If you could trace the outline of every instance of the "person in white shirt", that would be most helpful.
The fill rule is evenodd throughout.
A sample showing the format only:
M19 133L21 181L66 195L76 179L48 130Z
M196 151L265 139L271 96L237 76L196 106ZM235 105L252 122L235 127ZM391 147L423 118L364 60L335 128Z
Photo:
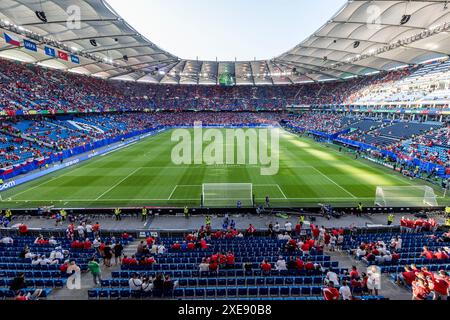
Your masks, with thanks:
M25 258L28 259L32 259L37 255L30 252L28 252L25 254Z
M2 237L1 243L4 244L11 244L11 246L14 242L14 241L11 237L7 236L3 238Z
M273 228L274 232L277 233L280 231L280 224L277 222L276 222Z
M367 254L366 250L362 249L362 247L359 247L356 251L356 256L357 258L361 258L365 256Z
M347 283L348 282L344 280L341 287L340 287L339 291L340 295L342 298L342 300L352 300L352 295L351 290Z
M379 267L375 266L369 266L367 270L368 281L367 282L367 287L369 291L369 294L373 294L378 295L378 293L381 288L381 270Z
M57 250L53 250L50 254L50 259L53 260L57 260L55 259L62 260L64 257L61 251Z
M164 245L165 244L160 244L158 247L158 255L164 254L166 249Z
M287 270L286 262L282 256L281 255L275 265L276 270Z
M77 228L78 235L80 238L84 238L85 228L84 229L83 225L80 224Z
M80 289L81 287L81 271L80 267L76 265L75 261L71 261L66 271L66 273L70 275L67 280L67 288L70 290L76 289Z
M286 232L289 232L289 234L292 230L292 223L289 221L288 220L285 224L285 228Z
M41 264L41 260L40 257L36 256L37 257L33 258L31 264L34 265L39 265Z
M57 243L56 239L52 236L51 238L50 236L49 243L51 245L57 245Z
M93 231L93 228L91 224L86 224L85 229L88 236L92 235Z
M92 244L93 247L98 253L99 249L100 245L101 247L101 241L99 237L95 238Z
M335 251L336 249L336 247L337 237L333 235L330 238L330 244L329 242L330 251Z
M326 231L326 230L322 225L319 229L319 237L318 242L320 243L324 243L324 238Z
M129 280L129 284L130 290L135 291L140 291L142 288L142 284L143 284L142 280L138 278L136 274L133 274L132 278Z
M208 272L209 270L209 264L207 263L205 258L203 259L202 260L202 261L199 266L199 271L202 272Z
M333 270L329 270L326 275L325 283L328 284L328 283L332 282L336 285L339 285L339 280L338 276Z
M142 284L141 288L143 292L149 292L153 290L153 286L152 279L148 278L144 278Z
M43 256L41 261L41 265L48 265L55 264L55 262L44 256Z

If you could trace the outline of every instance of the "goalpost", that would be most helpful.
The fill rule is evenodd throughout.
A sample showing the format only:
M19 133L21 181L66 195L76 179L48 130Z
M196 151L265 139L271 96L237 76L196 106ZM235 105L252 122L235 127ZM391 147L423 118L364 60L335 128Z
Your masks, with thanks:
M375 204L376 206L387 207L437 207L438 205L436 194L432 188L428 186L404 186L402 187L377 187L376 191Z
M253 184L249 183L206 183L202 185L202 205L206 207L236 207L238 202L240 202L242 207L253 207Z

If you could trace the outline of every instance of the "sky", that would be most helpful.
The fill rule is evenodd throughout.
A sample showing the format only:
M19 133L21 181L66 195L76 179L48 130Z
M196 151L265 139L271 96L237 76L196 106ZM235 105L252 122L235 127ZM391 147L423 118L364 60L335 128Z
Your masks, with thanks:
M161 48L183 59L215 60L224 61L263 59L271 59L294 47L321 27L345 4L347 0L107 0L111 7L139 32Z

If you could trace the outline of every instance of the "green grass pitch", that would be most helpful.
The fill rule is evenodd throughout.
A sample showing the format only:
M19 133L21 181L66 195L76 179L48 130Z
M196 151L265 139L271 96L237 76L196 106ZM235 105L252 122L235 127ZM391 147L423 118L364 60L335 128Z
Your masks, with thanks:
M171 162L171 152L175 144L171 140L171 131L166 131L131 146L46 176L2 193L2 200L0 204L2 208L28 208L53 205L57 208L120 207L150 206L179 207L186 205L191 207L200 205L201 187L202 183L252 183L257 203L262 203L266 195L270 195L272 205L281 207L304 206L316 206L321 203L331 203L337 206L355 205L360 201L367 205L374 205L376 186L399 186L424 185L424 181L411 181L388 169L371 163L365 160L355 160L351 154L338 152L336 148L317 143L308 138L300 138L284 131L280 134L280 170L276 176L261 176L259 166L208 166L204 165L176 166ZM442 191L435 189L437 195L442 197ZM440 198L440 203L448 202Z

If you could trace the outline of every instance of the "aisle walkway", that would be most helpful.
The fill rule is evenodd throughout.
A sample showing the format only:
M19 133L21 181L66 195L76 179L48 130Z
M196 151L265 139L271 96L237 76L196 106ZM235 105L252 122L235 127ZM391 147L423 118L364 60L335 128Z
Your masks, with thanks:
M77 290L70 290L66 287L59 289L54 289L51 294L46 300L88 300L88 290L93 288L100 287L100 285L96 286L93 282L93 278L90 272L86 272L81 274L81 289ZM112 279L112 272L116 271L120 271L120 265L114 265L114 261L112 261L112 266L109 268L103 265L102 260L100 263L101 266L102 276L103 279ZM130 255L135 254L139 241L137 240L127 245L124 249L124 255Z
M379 295L383 296L392 300L411 300L411 293L405 289L397 285L391 281L388 274L382 274L381 289ZM331 261L338 261L340 268L347 268L351 271L352 266L356 266L360 274L367 271L367 265L361 261L354 258L346 252L340 251L331 252L326 250L327 255L331 256Z

